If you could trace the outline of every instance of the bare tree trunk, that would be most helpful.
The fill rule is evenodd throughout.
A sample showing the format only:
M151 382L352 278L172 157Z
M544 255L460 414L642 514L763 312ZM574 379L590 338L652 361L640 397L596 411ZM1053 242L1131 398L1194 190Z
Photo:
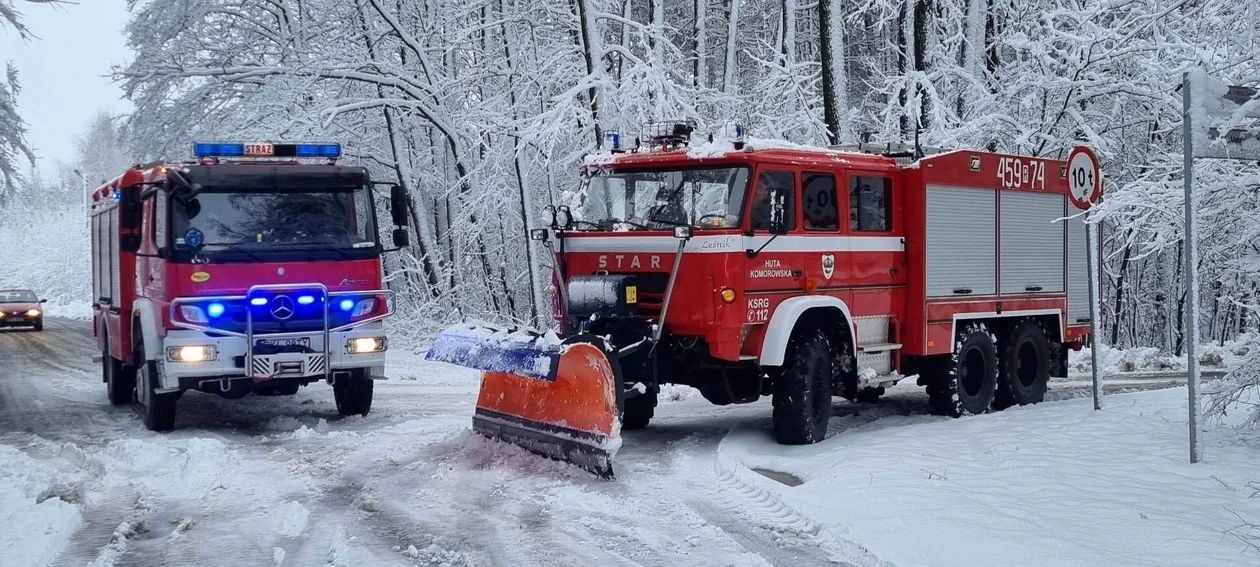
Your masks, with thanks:
M708 0L694 0L695 23L694 30L694 54L693 77L693 86L700 88L708 85L707 46L707 6Z
M538 326L543 324L539 316L539 306L543 299L537 275L538 263L534 242L527 237L531 226L530 212L533 208L529 193L526 188L525 178L521 164L520 147L521 140L517 123L519 108L515 80L517 72L510 44L504 0L499 0L498 7L505 62L508 72L508 82L509 98L513 111L513 169L518 192L519 213L522 223L524 243L527 255L528 274L530 289L530 313L531 321Z
M602 67L602 50L599 45L598 32L591 9L588 5L589 0L572 0L576 10L578 35L585 63L587 76L593 79ZM598 93L597 89L593 84L588 90L588 102L590 107L596 147L602 144L603 135L600 120Z
M724 72L722 89L725 94L733 94L736 87L737 75L738 27L741 0L727 0L726 8L728 25L726 41Z
M842 122L848 113L846 47L844 28L845 5L843 0L819 0L820 51L821 55L824 119L831 145L842 143L844 125Z

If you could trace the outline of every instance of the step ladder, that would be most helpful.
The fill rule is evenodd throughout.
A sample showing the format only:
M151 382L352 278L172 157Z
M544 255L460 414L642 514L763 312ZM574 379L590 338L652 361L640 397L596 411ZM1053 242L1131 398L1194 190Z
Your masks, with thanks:
M893 357L902 347L901 343L894 342L893 322L891 316L867 316L853 318L857 334L855 360L859 373L859 388L890 387L905 377L893 372ZM875 371L875 375L871 376L869 371L864 373L859 370L869 368Z

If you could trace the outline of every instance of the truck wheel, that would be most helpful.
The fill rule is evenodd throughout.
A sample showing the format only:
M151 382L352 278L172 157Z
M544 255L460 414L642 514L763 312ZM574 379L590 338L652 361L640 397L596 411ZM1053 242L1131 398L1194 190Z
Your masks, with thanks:
M657 395L653 393L645 393L626 399L622 419L622 430L635 430L647 427L654 414L654 408L657 404Z
M956 417L986 413L992 405L997 382L997 354L995 345L986 326L980 323L973 323L965 326L957 339L956 351L952 357L943 361L944 369L930 382L928 390L931 409L934 414Z
M176 412L176 404L181 392L159 394L154 391L160 383L158 366L156 361L147 360L144 353L143 337L139 336L133 340L134 348L134 360L137 361L138 370L134 379L137 392L142 388L146 396L136 396L141 401L143 421L146 429L157 432L165 432L174 428Z
M1049 341L1042 326L1035 319L1024 319L1015 326L1008 339L1002 342L1002 348L999 354L999 374L995 396L994 407L1000 409L1014 405L1034 404L1043 401L1047 389L1050 371L1051 357Z
M102 352L102 365L103 379L107 386L108 399L112 405L121 405L128 404L132 399L135 386L135 371L126 367L122 362L112 357L107 346ZM108 337L104 335L106 344L108 345Z
M784 366L775 374L773 388L773 422L777 443L789 445L811 444L822 440L825 436L831 411L832 382L836 374L835 359L832 355L830 342L822 331L815 329L808 329L794 334L788 345Z
M333 386L335 401L339 414L343 416L360 415L366 416L370 412L373 390L373 380L368 376L366 370L352 370L350 377L336 380Z

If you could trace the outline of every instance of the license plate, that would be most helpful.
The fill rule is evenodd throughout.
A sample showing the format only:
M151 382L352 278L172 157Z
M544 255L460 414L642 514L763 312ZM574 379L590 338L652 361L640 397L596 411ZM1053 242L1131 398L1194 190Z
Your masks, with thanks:
M16 323L25 322L25 318L21 317L9 317L6 321L10 323Z
M272 339L258 339L255 344L268 346L285 347L298 346L306 348L309 348L310 344L310 339L306 337L302 338Z

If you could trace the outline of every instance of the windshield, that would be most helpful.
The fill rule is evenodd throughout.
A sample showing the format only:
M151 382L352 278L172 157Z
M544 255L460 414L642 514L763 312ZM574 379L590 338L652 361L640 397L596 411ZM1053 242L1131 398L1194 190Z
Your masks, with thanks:
M289 249L305 247L340 250L374 249L377 239L370 192L366 187L278 191L217 191L213 188L206 189L191 199L174 198L172 208L172 224L176 247L193 247L200 241L208 252L218 248L245 250Z
M596 228L600 230L626 230L667 229L673 226L697 226L703 228L730 228L739 226L741 210L749 179L749 168L741 166L728 167L625 171L600 171L590 176L579 215L579 228Z
M37 297L33 292L24 290L8 290L4 291L0 291L0 303L33 303L37 302Z

